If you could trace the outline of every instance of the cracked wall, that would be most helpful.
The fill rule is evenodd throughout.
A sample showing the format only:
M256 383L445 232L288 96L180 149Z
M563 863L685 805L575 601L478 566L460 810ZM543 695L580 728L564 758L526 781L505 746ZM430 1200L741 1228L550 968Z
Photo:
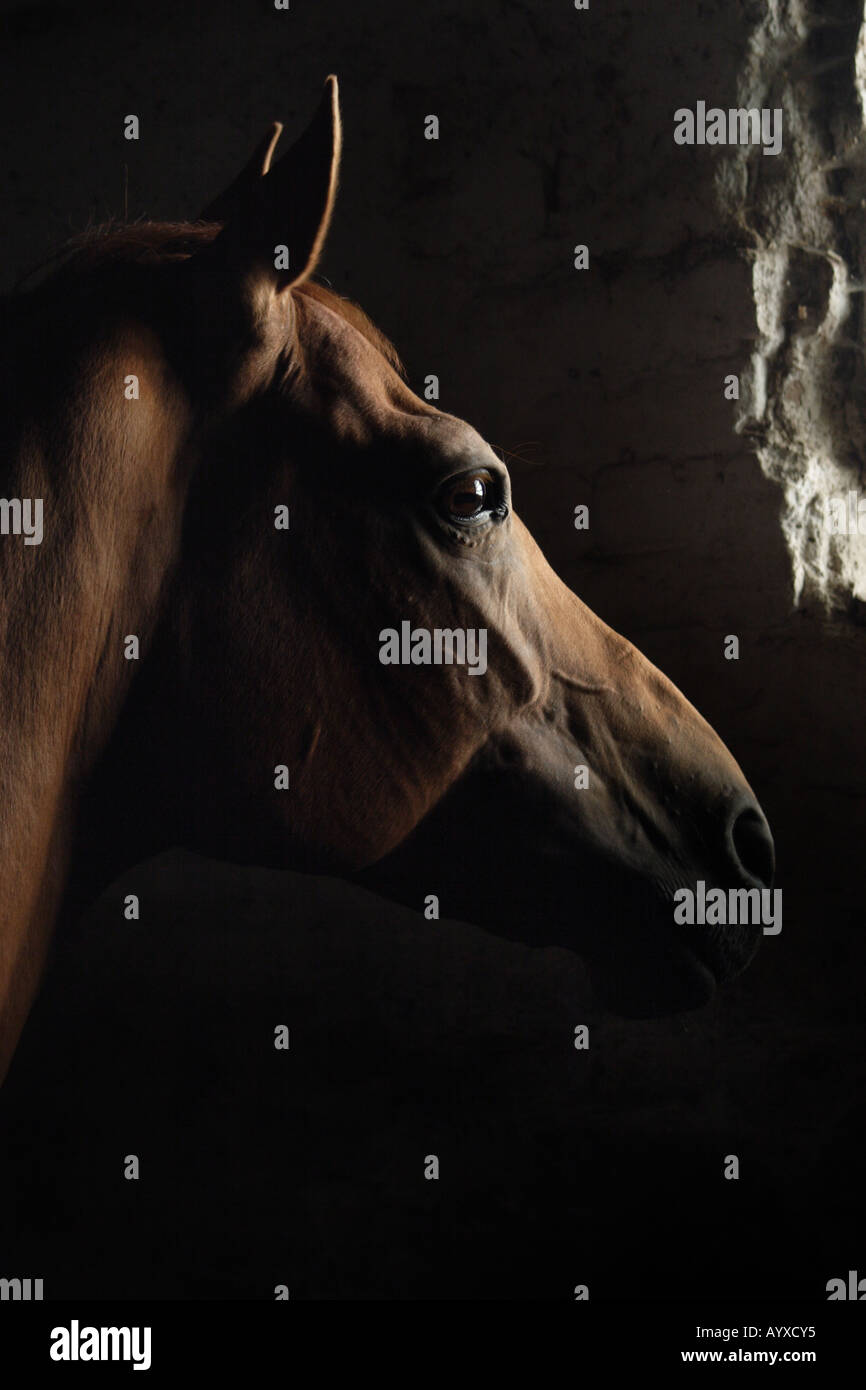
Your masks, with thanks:
M785 114L784 153L780 159L766 158L760 150L738 149L718 172L720 204L752 243L753 287L758 335L747 378L738 429L752 439L763 470L784 492L781 525L790 551L794 602L848 610L866 597L866 536L834 533L828 500L862 488L864 452L864 386L862 316L866 151L864 136L866 33L860 0L839 0L811 10L799 0L770 4L752 33L738 91L740 106L781 107Z

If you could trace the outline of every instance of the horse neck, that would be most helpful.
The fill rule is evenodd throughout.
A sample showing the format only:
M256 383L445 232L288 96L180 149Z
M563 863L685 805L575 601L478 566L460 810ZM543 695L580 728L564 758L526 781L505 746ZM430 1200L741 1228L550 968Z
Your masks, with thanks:
M171 389L152 344L126 343L115 361L89 361L73 389L74 415L45 406L41 422L17 430L13 467L0 486L0 497L43 499L43 543L26 547L21 536L0 536L0 915L0 1080L4 1073L38 984L67 877L79 796L115 726L138 663L126 658L126 637L134 635L145 653L179 547L185 480L178 460L188 424L179 395ZM124 399L123 381L131 373L140 377L141 399Z

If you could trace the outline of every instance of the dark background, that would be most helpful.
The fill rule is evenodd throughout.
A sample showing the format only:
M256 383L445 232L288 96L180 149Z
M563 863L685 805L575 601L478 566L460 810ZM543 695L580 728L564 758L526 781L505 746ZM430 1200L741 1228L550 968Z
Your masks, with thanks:
M822 1297L827 1279L866 1266L862 1219L863 917L862 603L796 601L778 479L769 479L721 384L746 365L757 335L750 257L756 222L719 206L719 153L674 146L672 111L700 99L734 105L762 4L609 3L577 13L568 1L309 3L106 3L0 5L0 152L4 176L2 289L70 234L111 216L193 217L234 174L269 121L281 118L289 140L310 116L327 72L340 76L345 135L341 198L322 270L336 289L357 299L400 348L416 390L431 371L441 377L442 403L508 452L518 508L566 582L667 672L711 721L744 767L776 831L786 924L740 981L698 1015L633 1024L599 1010L579 961L558 950L531 951L459 922L434 922L334 881L220 865L175 850L130 872L94 905L80 937L61 944L0 1100L0 1273L44 1278L46 1297L266 1298L283 1282L295 1298L566 1298L583 1282L593 1298L682 1298L697 1294ZM792 92L829 149L853 111L856 5L813 3L827 23L802 61L830 62L833 76ZM833 223L838 251L860 266L856 227ZM123 921L124 893L141 895L141 922ZM572 247L590 245L591 272L573 271ZM591 505L591 531L572 529L576 503ZM291 1052L273 1051L275 1024L291 1027ZM741 661L722 659L725 634L741 636ZM722 1179L725 1154L740 1156L740 1182ZM123 140L125 114L140 115L141 140ZM590 1052L572 1048L576 1024L590 1024ZM440 1156L440 1182L422 1178L427 1153ZM423 140L426 114L440 116L441 140ZM127 1153L141 1160L138 1183L122 1178ZM758 175L745 171L743 207Z

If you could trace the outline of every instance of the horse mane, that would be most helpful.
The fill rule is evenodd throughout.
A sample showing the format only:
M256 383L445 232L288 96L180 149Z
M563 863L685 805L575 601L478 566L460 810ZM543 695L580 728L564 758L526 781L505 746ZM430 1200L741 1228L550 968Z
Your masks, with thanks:
M72 237L47 259L21 276L10 294L3 297L2 305L7 310L29 294L39 295L78 281L89 272L122 265L154 265L187 259L214 241L222 226L218 222L168 222L141 220L134 222L108 221ZM405 380L406 372L396 348L356 303L323 284L310 280L293 287L293 293L315 299L325 304L363 335ZM28 284L41 276L29 291Z

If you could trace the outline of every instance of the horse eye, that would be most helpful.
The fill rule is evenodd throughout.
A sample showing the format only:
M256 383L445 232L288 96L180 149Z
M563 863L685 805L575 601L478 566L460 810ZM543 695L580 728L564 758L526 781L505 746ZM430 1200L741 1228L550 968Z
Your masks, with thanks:
M463 521L476 519L492 509L494 488L492 477L485 469L450 481L445 487L440 495L440 504L443 510L451 519Z

